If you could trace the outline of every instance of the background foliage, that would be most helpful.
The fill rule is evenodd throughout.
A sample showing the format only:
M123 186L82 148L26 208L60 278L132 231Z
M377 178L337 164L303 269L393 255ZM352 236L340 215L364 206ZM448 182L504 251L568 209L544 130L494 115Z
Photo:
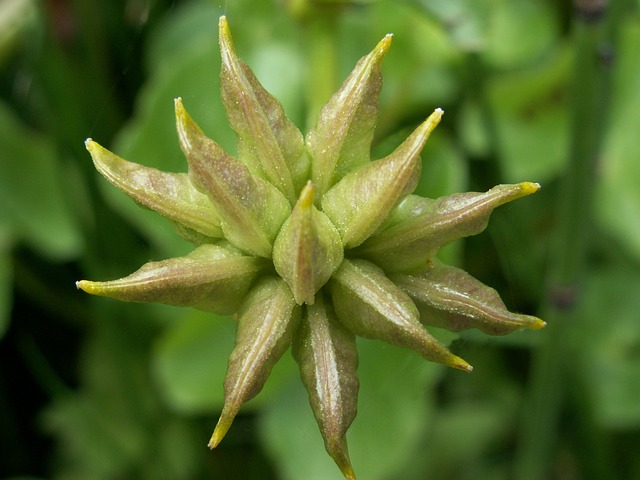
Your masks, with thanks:
M568 0L410 0L310 1L28 0L0 0L0 474L3 478L110 479L337 479L341 477L325 451L293 362L287 355L276 368L263 393L244 408L222 445L213 453L204 447L222 404L222 381L234 334L234 321L186 309L121 303L82 295L73 286L79 278L106 279L127 275L145 261L177 255L187 249L168 223L131 203L96 174L82 140L90 136L127 159L166 170L181 171L187 168L174 133L173 97L181 96L205 131L231 153L236 145L218 97L217 17L228 15L239 53L302 128L354 65L389 30L396 35L382 70L385 78L375 154L382 156L438 105L447 113L426 147L420 193L433 197L465 190L483 190L502 182L539 181L542 192L496 211L486 233L449 248L444 255L499 291L510 309L542 316L550 324L546 330L490 339L472 331L453 338L453 349L476 367L471 376L424 362L414 354L372 341L361 341L359 414L349 436L353 461L361 479L415 479L640 478L640 238L640 1L576 2L609 5L608 15L579 16Z

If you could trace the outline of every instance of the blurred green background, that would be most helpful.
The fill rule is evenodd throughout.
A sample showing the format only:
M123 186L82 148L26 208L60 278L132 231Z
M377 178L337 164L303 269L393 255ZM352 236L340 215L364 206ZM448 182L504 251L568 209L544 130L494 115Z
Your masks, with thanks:
M262 393L245 407L221 446L211 453L205 446L222 404L222 381L233 342L234 321L187 309L121 303L76 292L74 281L84 278L103 280L127 275L148 260L174 256L190 249L163 219L136 206L97 175L82 142L89 136L129 160L176 172L187 169L174 132L173 99L179 95L206 133L232 153L236 146L219 99L217 17L227 14L239 53L302 129L307 129L319 108L359 59L388 31L396 34L383 66L384 88L373 156L382 157L437 106L447 113L425 149L420 193L431 197L522 181L541 182L542 192L495 211L487 232L450 247L445 256L500 292L511 310L536 314L549 322L546 330L493 338L472 331L448 338L454 351L476 367L470 376L422 361L417 355L378 342L361 341L359 414L349 434L351 456L359 478L368 480L421 479L640 479L640 57L640 4L639 0L411 0L228 0L224 1L114 0L0 0L0 478L19 479L283 479L328 480L342 478L324 449L293 360L286 354Z

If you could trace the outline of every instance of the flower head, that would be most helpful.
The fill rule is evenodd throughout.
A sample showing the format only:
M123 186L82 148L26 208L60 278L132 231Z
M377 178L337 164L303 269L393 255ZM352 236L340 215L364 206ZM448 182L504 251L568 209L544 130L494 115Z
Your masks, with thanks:
M466 371L473 368L429 334L426 324L458 331L473 327L490 334L506 334L522 328L540 329L545 325L539 318L509 312L496 292L457 268L440 264L435 255L444 244L483 231L493 208L539 190L536 183L500 185L484 193L466 193L431 199L412 195L421 173L420 151L444 113L438 108L393 152L382 160L370 160L370 148L376 123L381 82L380 66L393 38L388 34L362 59L321 112L317 124L305 137L287 118L280 103L263 88L249 67L237 58L226 18L221 16L219 25L222 60L221 87L224 106L238 141L237 159L227 153L214 141L206 136L187 112L180 98L175 101L178 138L188 163L188 173L166 173L123 160L90 139L85 143L99 172L141 205L156 211L176 224L179 233L197 246L188 256L147 263L128 277L107 282L79 281L77 286L88 293L130 301L154 302L193 307L221 314L233 314L237 321L236 343L228 363L223 411L208 445L215 448L223 438L242 405L260 392L273 366L291 345L327 450L347 479L355 479L344 436L355 417L358 391L356 335L381 340L413 350L426 359Z

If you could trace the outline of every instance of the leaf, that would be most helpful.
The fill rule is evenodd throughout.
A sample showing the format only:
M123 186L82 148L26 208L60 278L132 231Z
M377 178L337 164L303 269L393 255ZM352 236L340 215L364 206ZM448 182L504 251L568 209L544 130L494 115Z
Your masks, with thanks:
M6 225L16 240L23 240L44 255L57 260L65 260L77 256L82 248L82 240L71 206L66 197L66 190L71 187L63 182L72 182L72 176L67 176L65 166L56 155L57 150L50 140L28 129L3 102L0 102L0 206L1 204L0 222Z
M164 331L156 343L152 358L155 377L162 395L172 409L191 415L209 415L213 412L222 410L224 400L223 387L229 355L233 349L236 324L231 318L217 316L195 310L181 310L177 313L174 323ZM272 400L274 396L279 394L282 384L296 375L297 368L290 356L285 355L273 369L268 381L258 397L243 406L243 411L253 411Z
M345 248L352 248L361 244L381 225L398 202L414 190L420 178L421 164L420 153L431 132L439 122L443 112L438 108L426 121L422 123L406 141L387 157L368 164L346 175L324 195L321 202L322 209L333 222L340 233Z
M486 45L482 55L493 68L512 69L534 62L541 58L553 48L558 38L558 22L553 13L551 5L527 0L505 0L495 3L491 14L487 31Z
M317 185L320 197L348 172L369 161L370 152L378 111L378 104L382 80L381 81L380 65L391 43L392 35L387 35L378 44L371 53L361 59L343 84L322 109L316 127L308 133L306 140L308 151L312 159L312 182Z
M179 145L176 132L173 99L180 96L186 99L197 98L190 110L199 119L202 127L216 133L216 141L231 153L235 151L235 140L233 132L228 124L219 95L219 56L216 43L211 36L211 19L218 17L221 9L209 3L193 2L173 9L170 21L165 23L150 36L148 63L149 78L143 86L137 98L134 115L121 131L111 148L124 158L133 159L142 165L172 172L187 172L187 165ZM184 255L191 247L175 234L173 226L159 217L156 213L141 209L121 192L102 181L99 185L108 204L127 219L164 257Z
M10 253L10 242L9 233L0 222L0 338L1 340L10 324L11 318L12 297L13 293L12 276L12 259Z
M345 259L329 284L337 317L349 330L361 337L379 339L397 346L414 350L427 360L440 363L470 372L472 368L467 362L451 353L426 330L420 322L418 310L408 295L401 290L390 280L386 277L381 269L366 260L351 260Z
M495 113L496 130L499 140L499 159L505 181L514 183L529 180L545 182L560 174L566 166L569 134L569 122L566 91L569 74L571 70L571 52L566 48L557 48L548 57L528 68L505 73L498 76L487 86L489 103ZM463 118L463 129L465 124L470 118Z
M640 80L640 56L638 52L637 45L640 40L640 26L630 22L621 32L621 43L616 70L619 74L614 77L616 83L611 87L614 94L611 120L599 164L599 180L595 193L595 207L598 223L617 239L620 243L636 260L640 258L640 175L640 167L637 154L640 150L640 137L637 133L637 115L640 108L640 90L637 85Z
M235 324L230 318L219 317L193 310L186 311L168 328L164 331L156 343L153 358L153 369L162 395L173 409L188 414L203 414L222 409L223 401L223 385L228 357L233 347Z
M476 52L482 49L486 43L487 32L491 15L492 6L486 3L469 0L412 0L425 11L437 19L443 26L451 37L457 48L465 51Z
M302 134L286 116L280 102L266 91L258 81L250 68L237 57L226 18L222 15L219 22L219 36L222 59L221 80L221 93L229 121L238 137L239 159L249 167L253 173L269 181L275 186L293 203L308 177L309 161L304 161L304 144Z
M585 384L592 398L591 404L595 410L597 419L604 427L625 430L640 427L640 348L640 332L637 313L640 309L640 298L638 294L640 287L640 276L637 268L626 265L618 267L610 267L595 272L586 284L583 296L584 300L576 317L581 320L580 328L576 332L580 354L578 371L585 376Z

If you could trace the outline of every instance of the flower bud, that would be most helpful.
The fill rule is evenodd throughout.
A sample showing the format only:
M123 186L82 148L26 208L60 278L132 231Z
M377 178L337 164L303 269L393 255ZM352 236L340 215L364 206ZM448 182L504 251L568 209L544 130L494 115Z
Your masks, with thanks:
M303 190L290 216L285 222L274 244L273 261L277 272L287 283L291 289L298 304L313 304L316 292L326 283L343 260L343 249L338 231L324 213L316 209L313 203L314 187L310 181Z

